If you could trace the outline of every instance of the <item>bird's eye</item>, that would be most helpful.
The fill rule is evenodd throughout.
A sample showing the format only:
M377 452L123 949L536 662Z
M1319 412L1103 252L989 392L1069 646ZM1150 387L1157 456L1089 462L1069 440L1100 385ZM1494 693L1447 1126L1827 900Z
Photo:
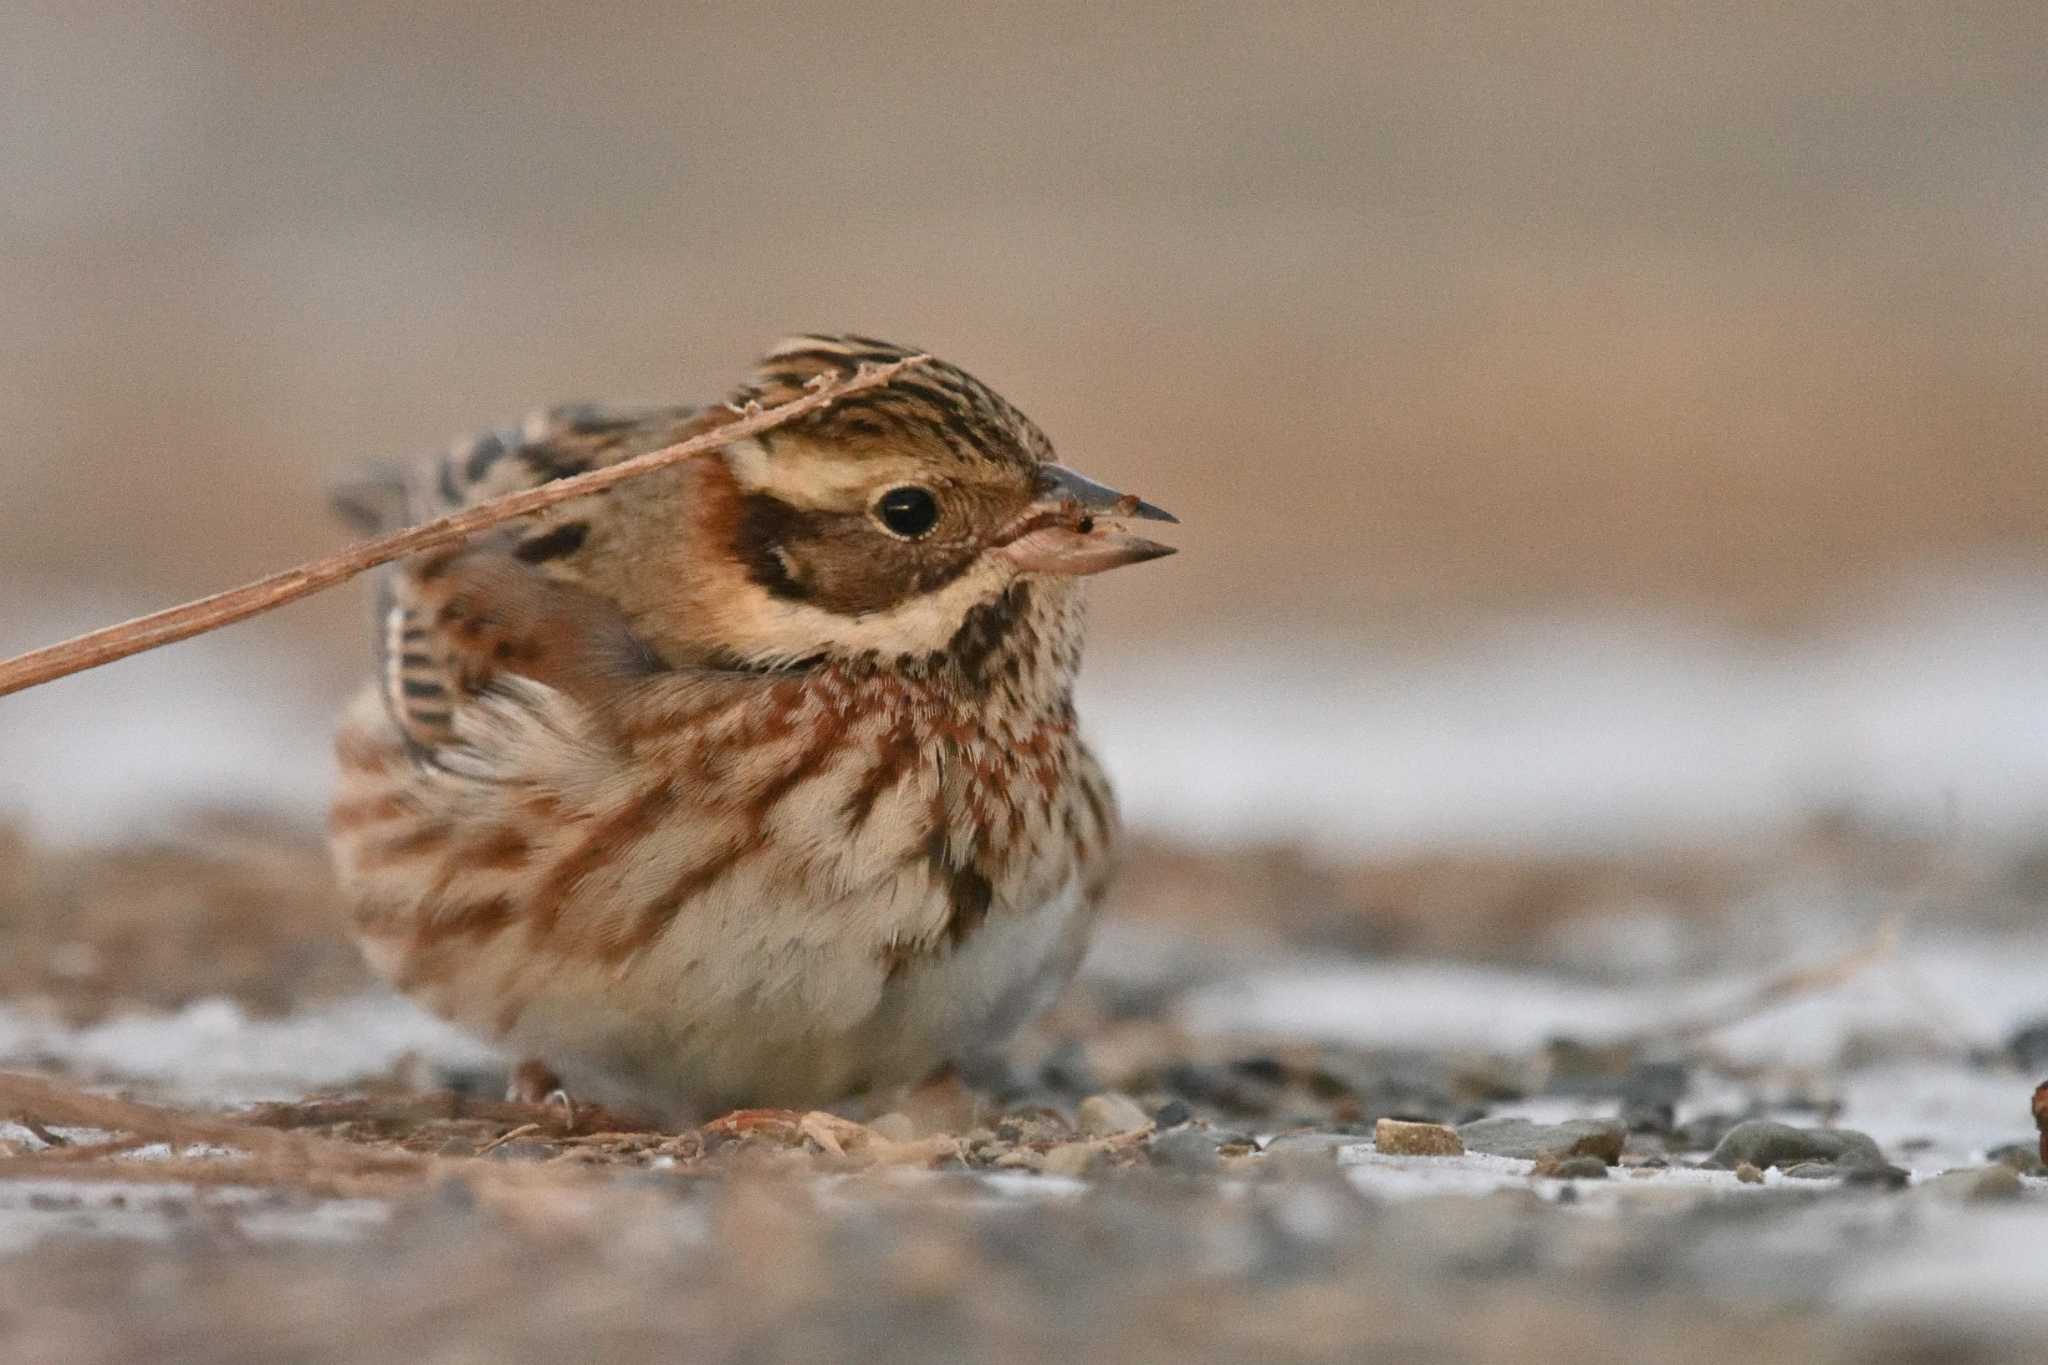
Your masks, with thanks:
M875 515L890 532L907 539L916 539L929 532L938 520L939 510L936 501L928 490L917 486L900 486L884 492L875 505Z

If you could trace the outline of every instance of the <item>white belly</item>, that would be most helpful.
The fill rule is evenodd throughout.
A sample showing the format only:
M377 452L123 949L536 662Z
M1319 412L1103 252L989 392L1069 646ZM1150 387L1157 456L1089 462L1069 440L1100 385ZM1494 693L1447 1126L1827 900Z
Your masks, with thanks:
M919 1081L948 1061L997 1044L1053 1001L1079 964L1091 917L1079 880L1070 880L1055 896L1031 911L998 907L956 948L890 977L868 941L837 935L793 955L787 949L769 959L720 962L718 989L705 991L677 961L694 951L686 938L661 947L620 974L579 967L565 972L531 1000L503 1042L508 1049L540 1057L560 1073L572 1092L698 1115L746 1105L810 1106L850 1093Z

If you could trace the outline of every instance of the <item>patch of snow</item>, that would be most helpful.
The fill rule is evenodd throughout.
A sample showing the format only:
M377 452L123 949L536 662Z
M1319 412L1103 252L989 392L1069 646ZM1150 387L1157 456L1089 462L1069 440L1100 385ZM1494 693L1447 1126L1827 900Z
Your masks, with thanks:
M1646 1033L1741 1002L1757 989L1757 976L1717 976L1684 983L1619 984L1577 981L1539 971L1459 962L1400 959L1336 964L1309 962L1262 970L1197 989L1181 1005L1180 1021L1195 1032L1289 1036L1369 1047L1456 1047L1500 1051L1525 1051L1560 1036L1591 1042ZM2048 1010L2041 963L2048 960L2048 942L2032 938L1916 941L1831 988L1790 1001L1713 1032L1715 1049L1741 1061L1806 1065L1832 1064L1852 1038L1916 1029L1953 1046L1994 1044L2016 1025Z
M1638 846L1701 846L1782 831L1826 810L1857 809L1916 832L2003 843L2038 838L2048 814L2048 580L1987 577L1975 582L1912 590L1847 629L1779 645L1657 618L1527 618L1455 648L1399 654L1322 642L1262 640L1155 656L1120 656L1084 678L1082 709L1135 825L1214 843L1304 839L1331 849L1392 851L1453 846L1595 851Z
M385 1073L407 1055L454 1068L488 1065L495 1054L398 996L375 995L345 1000L280 1019L253 1019L232 1002L220 999L197 1002L173 1014L128 1014L78 1029L27 1011L0 1005L0 1066L51 1058L86 1078L144 1082L163 1095L218 1106L288 1098Z

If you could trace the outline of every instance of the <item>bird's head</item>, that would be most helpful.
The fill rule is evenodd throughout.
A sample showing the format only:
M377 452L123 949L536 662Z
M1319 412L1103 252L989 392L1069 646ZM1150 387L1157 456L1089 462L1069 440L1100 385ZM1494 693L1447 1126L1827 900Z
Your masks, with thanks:
M1058 465L1044 433L1007 401L957 367L931 359L882 386L847 396L821 411L723 449L721 463L698 488L700 589L693 594L695 611L716 615L714 634L735 657L756 664L826 657L929 655L945 651L981 607L1014 597L1019 584L1045 580L1049 599L1070 598L1074 579L1174 552L1123 528L1130 519L1174 522L1172 515ZM801 336L773 347L732 403L774 405L802 395L819 377L849 376L861 365L892 362L917 352L860 336Z

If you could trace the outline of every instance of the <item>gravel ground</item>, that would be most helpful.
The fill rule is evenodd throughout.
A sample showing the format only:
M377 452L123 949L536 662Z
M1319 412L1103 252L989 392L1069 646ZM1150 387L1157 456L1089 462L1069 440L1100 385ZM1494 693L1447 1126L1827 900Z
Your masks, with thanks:
M217 820L153 848L54 854L18 837L1 847L0 1139L0 1342L11 1360L532 1360L677 1355L694 1360L1324 1360L2025 1360L2048 1330L2048 1197L2028 1100L2048 1055L2033 978L2048 939L2026 925L2023 868L1963 868L1840 828L1806 835L1767 855L1526 866L1457 860L1339 869L1280 851L1224 858L1148 848L1091 967L1044 1027L953 1081L811 1114L753 1110L673 1133L598 1109L503 1105L491 1056L370 987L334 935L317 848L287 831ZM1479 957L1427 936L1425 907L1450 898L1492 918L1506 943ZM1816 907L1792 931L1777 912L1800 896ZM1939 888L1942 919L1905 915Z

